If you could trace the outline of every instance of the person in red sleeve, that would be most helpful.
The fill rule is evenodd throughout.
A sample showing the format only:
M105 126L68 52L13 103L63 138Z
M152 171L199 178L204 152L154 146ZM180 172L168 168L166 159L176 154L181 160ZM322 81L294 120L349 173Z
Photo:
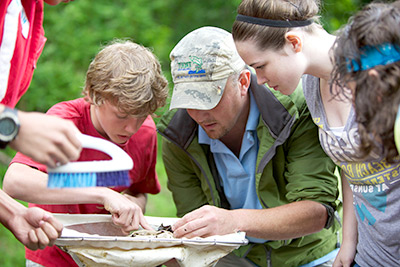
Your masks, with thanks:
M4 149L8 145L12 148L23 153L48 166L53 167L59 164L64 164L71 160L76 160L79 156L82 146L76 136L78 130L72 122L36 112L24 112L13 109L21 97L29 87L36 64L45 42L43 26L43 0L0 0L0 148ZM0 190L0 222L13 233L18 240L31 249L43 248L52 244L57 237L61 234L62 224L52 217L50 213L38 208L27 208L7 195L4 191ZM71 0L44 0L51 5L56 5L62 2L67 2Z
M5 176L4 183L4 190L12 197L38 204L29 206L39 207L54 213L87 214L112 214L114 224L120 227L123 232L128 233L139 228L152 229L145 220L144 215L147 198L146 193L156 194L160 192L160 187L155 168L157 156L157 135L154 121L151 116L158 108L165 105L168 92L168 82L162 74L161 67L158 60L149 49L130 41L116 41L100 51L90 65L86 77L84 92L85 97L56 104L47 113L72 121L82 133L111 141L123 149L132 159L134 163L133 169L129 173L131 186L72 188L50 189L46 186L48 177L46 170L46 166L33 161L28 157L20 153L15 156ZM33 262L44 266L77 266L72 257L54 245L38 251L26 250L27 267ZM89 149L83 149L78 161L109 160L109 156L100 151Z

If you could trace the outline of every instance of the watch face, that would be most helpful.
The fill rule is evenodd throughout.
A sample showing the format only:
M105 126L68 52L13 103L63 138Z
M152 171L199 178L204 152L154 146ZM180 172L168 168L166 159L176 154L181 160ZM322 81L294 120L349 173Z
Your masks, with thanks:
M16 125L14 121L10 118L5 118L1 120L0 121L0 134L7 136L12 135L14 131L15 131L17 126Z
M19 121L18 117L17 112L16 110L5 107L3 111L3 112L0 113L0 148L5 148L7 144L11 141L17 136L19 129Z

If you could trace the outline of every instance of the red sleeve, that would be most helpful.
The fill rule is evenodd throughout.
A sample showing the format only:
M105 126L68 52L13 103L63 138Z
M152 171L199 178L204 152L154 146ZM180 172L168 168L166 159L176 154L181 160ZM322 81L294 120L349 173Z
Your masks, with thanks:
M74 107L73 102L77 102L79 99L77 100L62 102L58 103L49 109L46 113L46 114L60 117L71 120L76 124L77 124L78 120L75 118L79 118L77 111ZM43 172L47 172L47 166L34 161L30 158L19 152L18 152L12 160L11 163L21 163L35 168Z
M4 0L0 1L0 44L1 42L3 37L4 27L4 21L8 5L9 5L10 0Z
M30 158L19 152L18 152L12 160L10 164L15 163L19 163L27 165L31 167L33 167L43 172L47 173L47 166L34 161Z

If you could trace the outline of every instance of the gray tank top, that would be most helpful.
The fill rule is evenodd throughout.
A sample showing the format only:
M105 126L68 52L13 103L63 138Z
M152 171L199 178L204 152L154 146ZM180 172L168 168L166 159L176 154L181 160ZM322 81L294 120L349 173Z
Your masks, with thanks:
M358 222L358 239L357 252L355 260L361 266L400 266L400 164L389 164L374 153L363 159L358 156L356 151L359 144L359 137L353 108L341 135L336 136L329 126L327 120L321 97L319 78L309 75L304 75L302 82L305 97L314 122L319 128L319 137L321 145L326 153L340 168L345 175L353 192L354 206Z

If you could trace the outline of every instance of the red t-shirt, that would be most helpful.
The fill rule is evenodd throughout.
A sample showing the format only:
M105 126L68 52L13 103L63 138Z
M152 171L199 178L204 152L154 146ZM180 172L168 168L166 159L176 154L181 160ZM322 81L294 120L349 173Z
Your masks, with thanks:
M22 96L27 90L30 84L37 61L43 49L46 39L44 36L43 21L43 0L0 0L0 97L1 103L11 107L14 107Z
M134 163L133 169L129 172L131 184L129 188L132 193L148 193L155 194L160 192L160 186L155 169L157 154L157 136L155 124L150 115L145 121L136 134L133 135L124 145L120 147L130 155ZM47 113L71 120L75 123L77 127L82 133L104 139L97 131L94 127L90 117L90 104L86 102L82 97L75 100L59 103L52 107ZM26 248L26 258L42 265L47 266L77 266L71 257L54 245L53 247L47 247L43 250L32 251ZM37 206L53 213L90 214L109 214L102 205L96 204L49 205L45 205L29 204L29 206ZM112 159L107 155L100 151L84 148L78 161L103 160ZM33 161L28 157L18 152L12 162L22 163L36 168L46 173L46 166ZM115 187L114 190L121 192L129 187Z

